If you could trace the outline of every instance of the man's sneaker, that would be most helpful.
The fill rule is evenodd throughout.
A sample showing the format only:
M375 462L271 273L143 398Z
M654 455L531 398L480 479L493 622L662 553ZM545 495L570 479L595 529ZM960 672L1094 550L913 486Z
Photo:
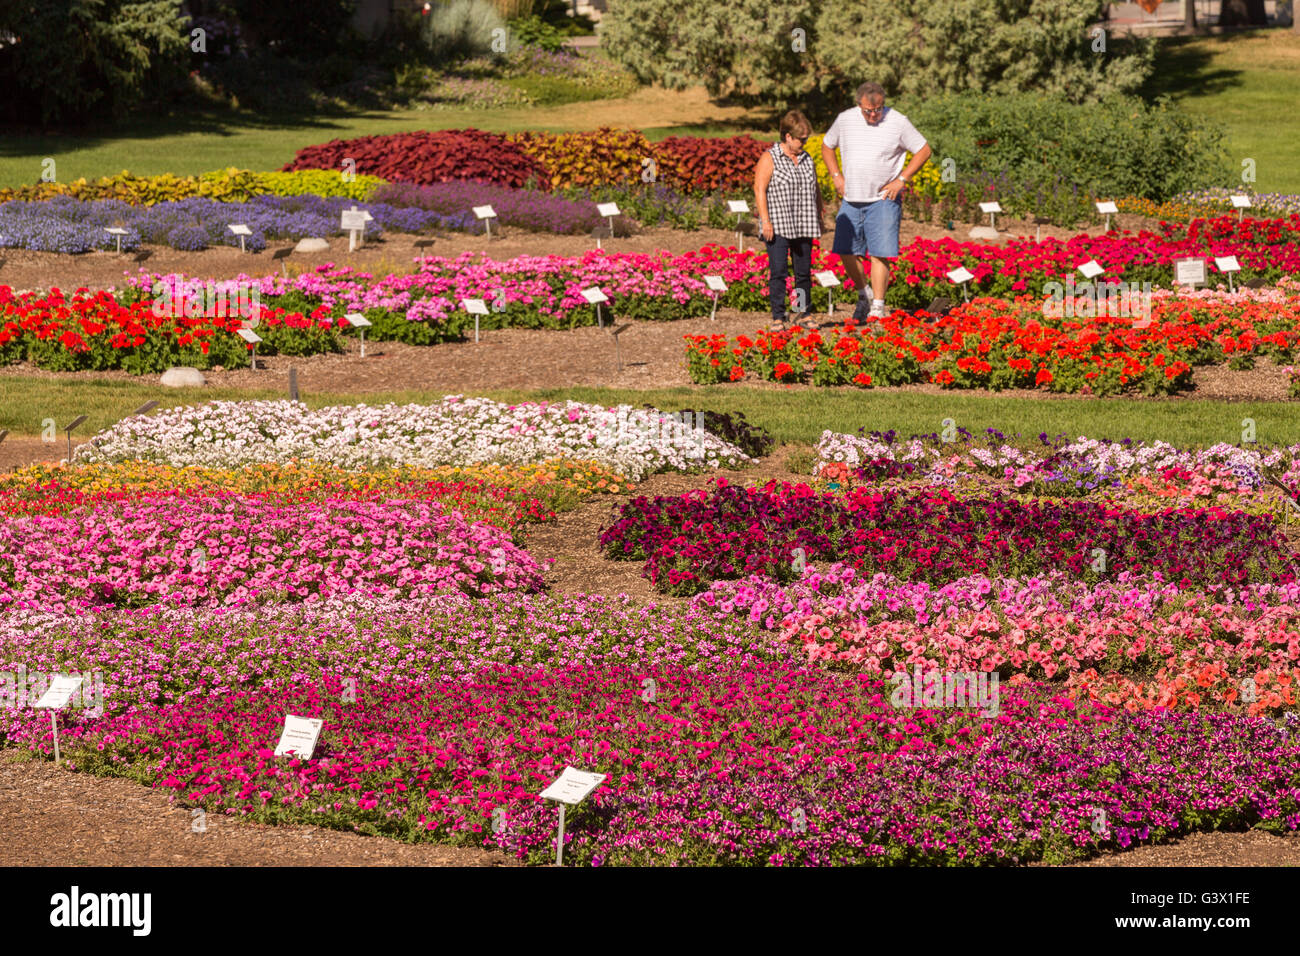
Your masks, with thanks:
M873 304L870 309L868 316L871 319L881 319L886 317L890 314L887 308L883 305L877 306Z
M871 308L871 300L864 296L858 299L852 318L857 321L862 321L868 318L869 312Z

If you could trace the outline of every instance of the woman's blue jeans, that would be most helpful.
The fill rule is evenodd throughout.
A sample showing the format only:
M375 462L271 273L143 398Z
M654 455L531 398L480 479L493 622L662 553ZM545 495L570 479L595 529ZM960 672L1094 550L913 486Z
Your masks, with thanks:
M786 285L789 274L789 261L792 257L795 280L794 298L796 317L812 310L812 285L811 276L812 238L801 238L789 239L775 234L773 239L766 243L770 272L769 295L773 319L785 321L787 309Z

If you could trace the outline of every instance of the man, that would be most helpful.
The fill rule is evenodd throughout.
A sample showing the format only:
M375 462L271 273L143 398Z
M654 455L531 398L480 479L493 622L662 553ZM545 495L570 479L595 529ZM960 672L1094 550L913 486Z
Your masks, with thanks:
M837 190L843 200L838 213L832 251L840 256L859 294L854 320L883 318L886 314L884 301L889 279L890 261L898 256L902 190L932 155L927 142L904 115L884 106L884 90L878 83L864 83L856 90L857 107L841 112L823 139L822 155ZM860 262L863 255L869 253L871 274L869 287ZM844 171L840 170L834 152L838 146L844 158ZM903 168L904 153L911 152L913 159Z

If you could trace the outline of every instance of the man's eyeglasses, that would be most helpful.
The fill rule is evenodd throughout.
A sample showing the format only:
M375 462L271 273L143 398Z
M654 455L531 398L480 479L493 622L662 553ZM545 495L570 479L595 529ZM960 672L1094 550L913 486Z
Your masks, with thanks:
M863 108L862 111L868 117L880 115L885 111L885 107L881 106L873 109L869 109Z

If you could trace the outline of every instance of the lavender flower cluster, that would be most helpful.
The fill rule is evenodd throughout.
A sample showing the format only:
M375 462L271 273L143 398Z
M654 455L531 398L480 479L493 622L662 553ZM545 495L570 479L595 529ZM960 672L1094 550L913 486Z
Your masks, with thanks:
M252 234L245 239L248 250L264 250L268 241L340 234L340 212L358 203L344 197L262 195L240 204L197 197L139 207L116 200L80 200L67 196L41 201L12 201L0 204L0 246L72 254L116 247L116 238L104 230L112 225L126 229L120 246L127 251L144 243L164 245L183 251L194 251L217 245L239 246L239 240L227 227L234 223L246 223ZM386 230L418 234L435 227L450 228L447 217L420 207L370 203L363 206L374 218L366 227L366 237L377 237Z
M538 191L467 182L448 182L429 185L391 184L379 187L373 195L375 202L429 211L444 216L447 229L482 232L484 227L471 211L473 206L491 204L501 225L559 234L581 234L589 232L602 221L593 202L576 201Z

